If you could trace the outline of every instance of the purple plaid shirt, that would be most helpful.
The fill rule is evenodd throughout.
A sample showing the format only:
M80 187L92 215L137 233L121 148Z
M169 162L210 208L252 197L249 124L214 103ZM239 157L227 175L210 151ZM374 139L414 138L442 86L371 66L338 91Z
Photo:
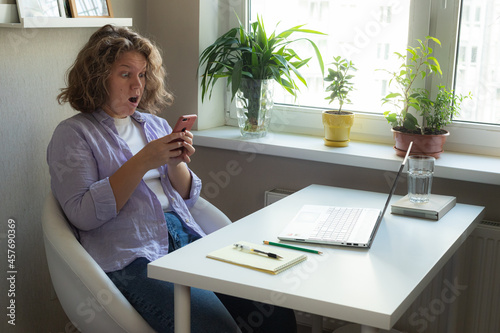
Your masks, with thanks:
M98 110L92 113L80 113L61 122L55 130L47 151L47 157L51 178L51 188L69 220L79 231L81 243L106 273L121 269L137 258L144 257L152 261L168 253L168 231L160 202L144 181L139 184L124 207L117 213L115 200L108 178L133 155L126 143L118 134L113 119L102 110ZM159 168L162 186L172 208L190 228L201 235L206 235L190 214L188 208L193 206L201 193L201 181L192 171L192 184L189 199L185 200L174 190L167 175L167 165ZM164 119L150 114L136 111L131 117L141 124L148 142L172 133L172 129Z

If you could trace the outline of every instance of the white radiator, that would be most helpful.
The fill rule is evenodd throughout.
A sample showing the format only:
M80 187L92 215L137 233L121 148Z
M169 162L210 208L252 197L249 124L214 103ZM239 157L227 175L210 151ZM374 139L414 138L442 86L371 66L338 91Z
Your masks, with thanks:
M467 306L462 314L463 321L463 325L467 330L467 332L500 332L500 317L499 313L500 309L500 223L484 221L474 232L470 238L469 243L461 258L463 260L469 259L469 265L466 273L470 273L467 280L470 284L470 288L467 300L464 304ZM471 255L467 256L468 251Z
M457 252L443 268L403 316L395 326L395 328L406 332L431 333L500 333L500 222L482 221Z
M398 322L394 328L403 332L414 333L500 333L500 222L482 221L455 254L436 276ZM288 190L276 189L265 192L265 205L270 204L294 192ZM311 315L297 311L297 320L300 324L310 326L312 322ZM324 329L331 330L336 328L344 323L331 319L323 318Z
M274 190L265 191L264 200L264 206L267 206L291 194L295 192L291 190L281 189L272 189Z

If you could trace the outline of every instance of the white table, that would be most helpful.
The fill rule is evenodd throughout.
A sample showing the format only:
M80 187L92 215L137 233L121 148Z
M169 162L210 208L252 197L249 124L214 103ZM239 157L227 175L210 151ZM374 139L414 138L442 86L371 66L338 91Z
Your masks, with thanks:
M303 245L322 250L325 255L308 254L308 260L278 275L272 275L214 260L205 257L209 252L241 240L260 243L264 240L277 241L276 236L304 204L316 204L383 208L387 194L315 185L311 185L208 236L149 264L148 277L175 283L176 333L190 332L190 286L286 307L314 314L362 324L363 332L375 332L380 328L389 330L465 240L482 218L485 207L458 204L439 221L432 221L390 214L390 207L387 211L371 248L363 249L316 245ZM396 195L391 201L401 198ZM313 330L319 331L319 324Z

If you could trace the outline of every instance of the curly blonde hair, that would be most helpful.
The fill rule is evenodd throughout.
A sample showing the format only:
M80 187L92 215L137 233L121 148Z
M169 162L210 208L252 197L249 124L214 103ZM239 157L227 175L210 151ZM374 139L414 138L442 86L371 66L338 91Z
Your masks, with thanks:
M66 74L67 87L62 89L57 98L59 105L68 102L74 109L84 113L90 113L103 106L107 100L108 96L107 81L109 77L111 66L124 52L136 51L144 55L147 60L145 89L138 108L157 114L163 107L173 104L173 95L167 91L165 84L166 73L162 63L162 58L159 50L149 39L145 38L125 27L117 27L110 25L105 25L93 34L87 43L80 51L75 61Z

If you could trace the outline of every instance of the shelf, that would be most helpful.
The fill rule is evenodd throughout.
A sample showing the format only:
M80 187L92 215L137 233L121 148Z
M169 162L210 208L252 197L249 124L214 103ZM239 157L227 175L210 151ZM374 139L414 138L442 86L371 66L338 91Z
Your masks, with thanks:
M132 18L106 18L98 17L100 18L92 17L86 18L82 17L76 18L61 18L53 17L55 18L41 17L29 17L21 19L21 23L0 23L0 27L9 28L72 28L95 27L101 27L107 24L111 24L119 26L132 26Z

